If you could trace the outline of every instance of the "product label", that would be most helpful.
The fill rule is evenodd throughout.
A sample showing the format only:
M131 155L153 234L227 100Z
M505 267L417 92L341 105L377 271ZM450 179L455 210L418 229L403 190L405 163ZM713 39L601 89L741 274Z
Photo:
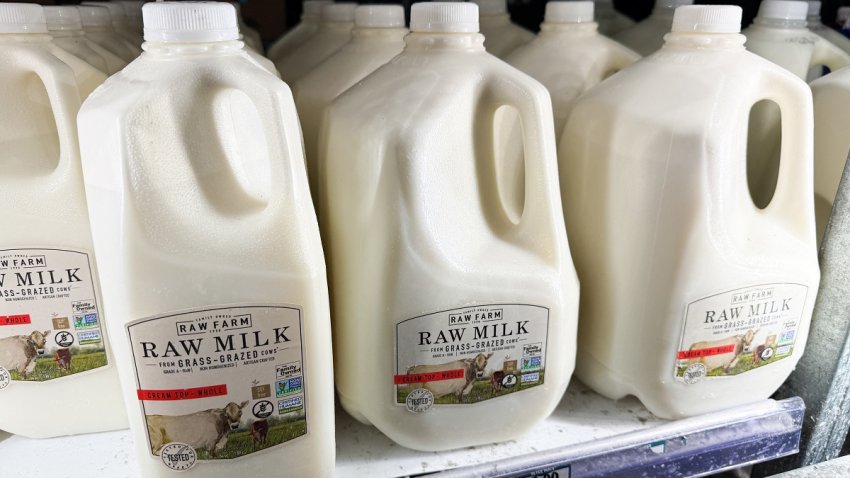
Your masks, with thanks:
M147 424L147 434L152 455L160 457L164 466L173 469L186 469L206 460L233 459L283 444L307 434L306 385L303 374L302 309L297 307L282 305L243 305L200 309L139 320L127 325L135 364L139 404Z
M39 382L61 378L106 366L107 361L100 314L95 294L92 272L88 254L79 251L51 249L0 249L0 391L14 381Z
M689 304L686 311L682 337L676 359L675 378L689 385L707 379L738 375L792 356L807 298L808 289L805 285L780 283L753 286L718 294L697 300Z
M436 406L471 404L526 390L544 384L549 314L549 309L540 306L517 304L499 304L495 305L481 305L439 312L409 319L397 324L396 337L396 374L394 378L394 399L397 405L406 407L410 412L419 413Z

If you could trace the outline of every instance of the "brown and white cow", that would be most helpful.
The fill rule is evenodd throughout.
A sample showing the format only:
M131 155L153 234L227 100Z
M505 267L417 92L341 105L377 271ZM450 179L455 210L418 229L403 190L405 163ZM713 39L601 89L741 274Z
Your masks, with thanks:
M439 372L462 369L465 373L462 378L430 382L410 384L411 389L424 388L432 392L435 399L451 394L456 396L458 402L463 402L463 398L469 394L476 380L483 377L488 360L494 354L490 353L486 355L480 354L473 358L454 361L437 365L419 365L411 367L406 371L408 375Z
M59 369L66 372L70 371L71 367L71 362L72 358L70 349L65 348L56 350L54 357L54 361Z
M250 429L250 434L255 448L259 446L265 445L267 438L269 430L269 424L267 420L263 419L252 422Z
M195 449L204 449L213 457L226 445L228 433L239 428L243 409L250 402L244 401L240 404L230 402L223 408L205 410L186 415L175 416L155 415L147 415L147 425L151 443L151 447L153 455L159 455L161 449L169 443L175 442L184 443Z
M28 336L20 335L8 337L0 339L0 365L10 371L17 371L25 380L32 373L36 366L37 358L45 354L46 339L50 331L43 331L45 332L34 331Z
M690 359L686 364L689 365L697 363L701 363L705 365L708 372L719 368L723 368L727 372L735 367L747 348L749 348L754 338L758 331L750 329L743 335L738 335L724 339L712 341L697 342L691 345L690 350L700 350L721 347L726 347L733 346L733 351L726 353Z

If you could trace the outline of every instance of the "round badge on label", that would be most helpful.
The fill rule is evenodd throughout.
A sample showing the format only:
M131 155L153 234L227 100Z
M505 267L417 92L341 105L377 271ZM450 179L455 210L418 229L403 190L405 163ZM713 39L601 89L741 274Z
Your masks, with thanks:
M431 408L434 403L434 397L431 391L423 388L412 390L408 395L406 401L406 405L408 410L415 413L421 413Z
M512 388L516 385L517 381L517 380L516 376L512 374L507 374L502 380L502 386L506 388Z
M766 361L772 358L774 354L774 349L769 347L767 348L766 348L762 351L760 356L762 360Z
M11 382L11 378L10 374L6 368L0 366L0 390L6 389Z
M197 456L195 450L189 445L182 443L170 443L160 450L160 455L163 462L169 469L180 471L187 470L193 467L197 460Z
M270 401L264 400L256 403L252 408L252 412L255 417L259 419L264 419L268 417L273 413L274 409L273 405Z
M707 374L707 369L705 365L700 363L696 363L691 365L686 368L683 375L684 382L687 384L694 384L702 380Z
M70 347L74 342L74 335L66 331L62 331L55 335L55 343L61 347Z

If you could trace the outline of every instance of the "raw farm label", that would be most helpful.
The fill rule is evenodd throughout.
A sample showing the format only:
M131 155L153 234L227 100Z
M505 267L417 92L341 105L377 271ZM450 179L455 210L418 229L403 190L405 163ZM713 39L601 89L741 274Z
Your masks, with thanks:
M396 337L396 372L394 378L394 402L417 414L436 406L471 404L523 391L544 384L549 315L549 309L540 306L517 304L500 304L496 305L480 305L438 312L406 320L397 324Z
M784 283L753 286L726 292L697 300L689 304L686 311L682 336L676 358L675 379L691 385L702 380L738 375L792 356L799 331L802 314L806 304L808 289L805 285Z
M205 461L237 458L283 444L307 434L306 386L303 374L302 308L284 305L242 305L198 309L134 321L127 326L135 366L140 410L147 424L147 436L151 454L160 458L165 467L177 470L190 468Z

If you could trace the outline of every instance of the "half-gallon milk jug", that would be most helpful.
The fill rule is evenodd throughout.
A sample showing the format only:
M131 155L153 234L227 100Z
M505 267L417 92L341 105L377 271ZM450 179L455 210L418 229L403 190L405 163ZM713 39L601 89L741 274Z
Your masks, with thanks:
M16 434L39 438L126 428L127 419L118 397L120 389L113 356L104 331L103 311L95 265L81 169L75 117L81 100L73 70L52 53L62 51L51 43L41 5L0 3L0 122L0 200L6 206L0 220L0 409L0 429Z
M553 1L547 3L540 34L530 43L521 47L506 58L507 62L533 77L546 86L552 98L555 120L555 130L557 137L561 134L573 105L579 96L612 74L624 68L640 58L638 54L600 34L594 21L594 3L590 1Z
M822 37L840 48L846 53L850 54L850 40L839 32L827 26L822 23L820 14L821 8L821 1L808 1L808 9L807 26L810 31Z
M142 53L140 47L143 40L139 33L134 30L128 22L126 11L123 5L117 2L101 1L83 1L82 5L99 6L107 8L110 14L111 22L114 31L117 36L123 38L126 44L131 46L136 56Z
M96 92L82 107L79 122L93 230L107 307L111 314L119 370L142 477L235 477L303 476L331 476L334 464L334 400L328 295L319 232L308 188L297 115L289 89L281 80L252 63L242 47L234 8L226 2L159 2L144 4L145 53Z
M823 77L811 83L814 99L815 136L814 151L814 179L815 201L818 234L822 235L826 226L850 150L850 97L850 67L846 67L838 71Z
M694 0L656 0L654 8L650 16L633 26L614 35L615 39L644 56L652 54L664 45L664 37L671 29L674 11L677 7L694 4Z
M786 379L803 352L819 280L812 197L812 117L810 93L804 82L781 68L746 51L740 30L741 8L734 6L686 6L677 8L673 28L662 50L626 69L589 91L575 106L561 143L560 166L566 218L583 292L577 373L581 380L610 399L636 395L654 414L667 418L695 415L768 398ZM746 174L747 123L752 104L764 99L774 100L782 109L782 169L775 197L766 209L757 209L750 198Z
M507 8L507 0L471 0L479 6L480 17L479 22L481 34L485 36L485 47L488 52L498 57L503 58L520 46L525 44L534 39L535 34L511 22Z
M288 55L275 61L276 66L285 82L292 84L305 75L324 60L350 41L354 22L355 3L337 3L323 6L321 12L321 20L318 32L307 41Z
M106 61L103 56L91 48L91 42L86 39L83 31L78 8L74 6L48 6L44 8L48 30L53 39L54 44L84 61L104 73L109 73Z
M319 28L319 23L322 6L332 3L330 0L308 0L303 3L303 12L300 23L282 36L271 45L267 52L267 57L273 61L277 61L283 58L316 34Z
M598 27L600 33L607 36L611 36L635 25L635 22L631 18L616 10L612 0L595 0L595 17Z
M112 26L110 14L107 8L100 6L94 6L82 5L78 7L81 16L81 20L85 34L88 39L122 59L126 64L135 59L138 55L133 45L115 33Z
M399 54L404 49L404 37L408 32L405 26L404 9L400 6L380 5L366 5L355 8L355 28L352 32L352 40L336 53L295 83L293 91L303 131L306 156L312 193L316 200L318 167L318 146L321 121L325 111L332 100L372 72Z
M342 405L361 422L370 423L403 446L420 450L441 450L514 439L550 414L561 398L573 370L578 288L561 214L550 98L541 84L486 53L478 29L477 5L470 3L417 3L412 6L411 29L404 52L337 98L326 115L326 155L320 158L320 203L329 206L326 218L333 280L337 388ZM493 117L503 106L518 110L524 130L526 183L523 215L514 223L497 191Z

